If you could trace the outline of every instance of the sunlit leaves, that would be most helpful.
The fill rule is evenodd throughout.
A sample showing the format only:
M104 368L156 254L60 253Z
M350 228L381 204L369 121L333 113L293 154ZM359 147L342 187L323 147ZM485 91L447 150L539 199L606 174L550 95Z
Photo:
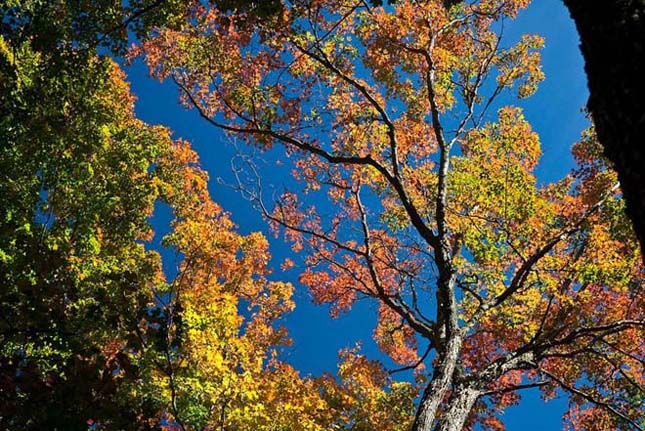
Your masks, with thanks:
M254 190L241 187L278 232L282 231L295 252L304 253L299 281L308 287L316 302L329 305L332 316L349 311L359 298L374 298L380 308L373 336L382 351L401 364L417 366L422 340L432 346L436 373L427 372L430 382L441 382L441 367L446 366L449 381L438 394L438 420L460 394L452 392L469 385L480 394L467 426L501 429L498 411L518 401L515 389L525 381L551 391L555 385L572 395L572 403L586 408L592 402L576 393L576 384L592 393L588 397L614 401L623 410L631 409L623 376L615 372L633 356L642 359L642 348L633 341L642 331L643 307L635 293L642 282L642 270L637 264L637 251L615 188L615 176L605 163L590 131L573 150L581 168L553 185L539 185L534 173L541 152L539 139L518 107L502 107L494 117L489 111L501 93L512 89L519 99L532 95L544 77L540 64L541 37L529 34L510 44L501 38L500 21L515 17L528 1L496 1L464 2L447 9L443 2L400 1L388 7L370 7L363 2L323 1L291 3L279 20L248 29L212 9L196 9L185 28L159 32L132 53L145 55L152 73L161 79L172 77L179 85L185 105L196 108L211 124L263 150L282 144L295 180L270 206L257 180ZM345 364L351 375L341 366L341 382L352 392L352 379L361 380L363 371ZM360 394L372 408L368 420L376 419L380 411L371 394ZM609 354L614 345L627 349Z
M126 387L133 383L138 373L133 352L141 349L140 325L152 300L151 292L160 280L160 259L156 252L147 251L142 243L152 235L148 220L158 193L153 165L170 152L171 142L167 130L146 125L133 116L133 98L118 66L107 59L90 58L78 72L59 64L46 53L35 53L29 43L23 43L10 57L4 48L0 57L4 80L1 130L6 139L0 153L2 167L0 228L2 232L0 275L3 287L0 332L2 339L3 410L2 417L7 427L68 425L72 427L84 426L89 418L117 428L141 415L150 414L150 405L140 398L129 398Z
M321 387L322 396L333 409L337 425L343 428L350 427L359 430L381 429L395 431L401 431L409 429L413 418L414 410L413 400L418 395L418 389L414 384L392 381L385 371L378 362L368 360L365 356L359 354L358 348L341 350L340 357L341 361L338 370L339 382L334 381L329 375L318 380Z
M499 121L470 132L463 146L463 157L455 157L453 161L452 186L454 207L451 216L454 220L454 229L463 235L466 246L480 264L487 265L497 262L499 258L510 251L509 244L517 246L528 240L528 235L533 235L528 224L535 214L535 178L532 173L540 154L540 148L537 136L517 109L506 108L499 111Z

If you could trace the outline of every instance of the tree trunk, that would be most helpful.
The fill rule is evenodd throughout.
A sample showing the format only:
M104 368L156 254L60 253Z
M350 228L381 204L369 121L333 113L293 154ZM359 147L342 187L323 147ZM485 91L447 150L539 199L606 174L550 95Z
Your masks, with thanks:
M608 1L564 0L576 24L581 40L581 50L584 57L590 93L588 108L593 118L599 140L604 147L606 156L614 163L626 202L628 215L631 219L645 259L645 95L643 82L645 78L645 0L612 0Z
M449 401L447 409L443 414L437 431L461 431L475 403L481 394L481 392L472 387L464 386L457 386Z
M446 393L452 383L454 373L462 342L459 337L455 337L446 343L446 350L444 356L435 370L435 373L431 382L425 389L420 402L412 429L412 431L431 431L440 405L443 401Z

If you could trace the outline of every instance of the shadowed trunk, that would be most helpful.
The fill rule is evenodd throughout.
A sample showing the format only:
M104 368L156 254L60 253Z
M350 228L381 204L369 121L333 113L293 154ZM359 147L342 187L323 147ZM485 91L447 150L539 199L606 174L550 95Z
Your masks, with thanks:
M615 164L627 206L627 213L631 219L645 257L645 102L642 82L645 78L645 0L614 0L608 1L564 0L576 24L581 40L581 50L584 57L590 93L588 108L592 115L600 143L604 146L606 156Z

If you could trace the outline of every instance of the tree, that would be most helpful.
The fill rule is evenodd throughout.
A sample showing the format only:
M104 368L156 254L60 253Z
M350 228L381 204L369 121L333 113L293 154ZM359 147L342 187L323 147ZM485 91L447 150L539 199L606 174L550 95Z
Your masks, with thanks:
M137 330L151 299L151 286L160 270L158 254L146 251L140 241L151 233L146 219L152 212L156 186L147 168L171 147L167 131L145 125L132 116L132 98L115 63L94 58L80 74L60 73L54 76L44 73L51 64L26 43L11 51L0 38L3 86L1 170L0 263L0 317L2 380L0 421L5 429L87 429L86 419L109 416L114 427L123 427L151 407L122 396L120 382L135 381L137 372L126 352L137 347Z
M626 207L641 245L641 254L645 255L645 189L642 167L645 156L641 147L641 138L645 132L644 108L640 80L645 71L643 39L645 41L645 5L639 1L615 1L607 4L603 8L573 0L565 0L581 38L581 49L585 58L590 94L588 107L598 131L599 141L604 147L606 156L614 163L626 201Z
M576 24L581 40L581 49L585 58L590 94L587 106L599 131L599 139L605 150L605 154L613 163L619 177L627 205L626 209L641 245L641 255L645 255L645 209L643 205L645 189L641 171L643 156L639 141L645 129L642 114L645 110L642 103L643 97L638 90L641 86L640 79L645 72L643 51L645 7L639 0L615 1L604 4L589 5L586 1L564 0ZM444 5L448 8L461 0L445 0Z
M290 342L285 331L276 322L293 307L290 284L269 281L267 241L261 234L239 235L228 215L210 199L206 185L208 180L188 142L172 140L168 129L143 123L134 115L134 98L120 68L112 60L96 55L96 45L103 41L118 49L126 41L117 34L98 40L99 29L111 28L112 18L98 22L91 4L35 1L6 4L0 47L0 137L0 286L0 424L5 430L46 429L96 430L149 429L218 429L254 430L295 429L323 430L352 423L389 430L400 429L412 420L414 387L407 383L393 384L380 365L365 360L355 351L344 354L340 381L329 375L317 379L301 378L293 368L278 359L277 346ZM165 205L173 217L164 245L177 253L178 270L163 268L149 220ZM359 407L363 403L398 406L392 412L372 417ZM138 3L129 2L137 17Z
M538 188L533 171L540 154L539 140L518 108L502 107L493 123L488 111L501 93L513 88L520 99L531 95L543 77L539 64L540 37L528 34L510 48L503 48L497 22L513 17L528 1L486 1L447 8L439 1L398 1L392 8L372 7L361 1L296 1L284 13L250 27L238 26L235 13L222 14L215 9L197 7L182 29L161 31L133 53L144 53L154 75L176 81L184 104L197 109L206 122L254 146L265 149L280 144L292 161L300 189L284 193L274 204L266 202L259 177L241 181L239 186L278 231L282 228L296 251L305 252L300 282L308 286L317 302L331 304L332 314L350 310L357 298L373 298L380 306L374 335L381 349L394 360L417 371L427 379L412 429L417 430L472 430L476 423L487 429L504 428L496 413L518 401L521 388L541 387L547 399L558 390L570 395L570 410L565 418L573 429L642 429L644 304L642 295L643 269L639 264L638 246L625 218L616 179L602 155L592 129L586 132L574 150L580 168L559 182Z
M0 253L0 419L3 429L114 429L149 429L159 426L172 407L162 393L158 397L145 378L167 368L154 360L168 351L167 334L171 316L162 305L175 304L177 299L158 302L167 289L159 255L149 243L153 236L149 221L158 202L187 205L175 197L190 190L192 180L203 179L203 174L194 174L196 160L185 143L171 141L168 129L146 125L134 116L132 95L120 69L113 61L96 55L96 44L104 42L118 50L126 42L122 34L111 35L112 21L120 22L120 15L85 3L25 1L3 4L2 35L0 39L1 114ZM120 1L112 7L123 13L134 10L127 22L142 16L137 1L122 8ZM226 218L211 201L200 216ZM235 236L231 222L224 225ZM149 25L140 21L141 32Z
M159 289L157 294L169 299L158 301L161 319L154 339L156 344L141 361L156 365L147 367L146 383L138 391L142 396L158 398L158 405L166 406L166 420L176 424L182 430L219 429L270 431L275 429L321 431L361 423L366 429L401 430L412 420L415 389L410 383L392 383L380 364L367 361L355 351L344 352L339 370L340 382L330 375L316 379L300 377L297 371L280 359L276 347L290 342L284 328L275 326L276 320L293 308L292 285L285 283L268 281L270 256L266 239L258 232L245 236L237 234L227 214L208 197L206 173L198 168L196 155L186 143L179 145L172 158L156 166L166 184L172 185L164 195L174 210L173 231L165 237L165 244L183 256L179 272L164 290ZM379 415L366 414L361 405L390 405L394 411Z
M17 47L28 41L36 52L54 54L62 61L68 54L75 57L94 56L97 47L105 47L116 53L124 54L128 41L128 32L132 32L138 37L142 37L158 25L170 27L183 19L185 11L191 2L179 0L135 0L125 3L114 0L102 0L98 2L82 1L70 2L62 0L9 0L0 5L3 21L0 27L0 32L9 46Z

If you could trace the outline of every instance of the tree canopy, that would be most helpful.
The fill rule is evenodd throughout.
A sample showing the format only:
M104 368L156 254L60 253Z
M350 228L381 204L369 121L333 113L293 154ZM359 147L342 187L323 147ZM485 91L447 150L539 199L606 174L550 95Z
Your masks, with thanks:
M433 354L413 429L459 429L477 422L498 427L494 412L514 402L516 386L543 386L546 396L558 387L573 395L569 421L576 426L593 426L582 419L593 416L600 427L640 426L639 399L632 394L641 383L643 309L639 292L642 281L637 244L622 213L615 177L603 160L591 129L573 150L581 168L559 182L538 188L533 171L540 153L539 139L517 107L502 107L492 121L487 111L499 94L510 89L520 98L531 96L543 76L539 63L540 36L526 35L514 46L503 47L497 22L512 17L529 2L489 1L446 8L441 2L398 2L391 8L372 8L360 1L297 2L273 22L260 22L252 29L235 27L235 20L221 20L214 9L196 10L191 24L182 30L162 32L141 46L154 75L172 79L180 86L184 103L197 109L209 123L259 148L283 144L302 188L285 192L275 205L265 202L261 188L243 181L240 185L275 227L282 227L295 249L306 254L300 281L309 287L316 301L331 304L333 313L348 311L359 297L373 298L380 306L374 336L384 352L405 366L423 365L427 348ZM616 367L632 370L630 377L616 376Z
M619 184L590 126L572 148L578 167L556 183L538 184L535 171L541 152L540 140L518 106L496 106L505 92L521 99L532 96L544 76L540 64L541 36L525 35L509 46L502 38L502 21L513 19L529 0L490 0L450 6L441 1L398 1L393 4L345 0L319 0L259 5L254 2L109 2L113 14L87 3L13 1L6 9L0 41L1 130L0 167L0 422L6 429L357 430L503 430L503 409L520 402L521 389L539 388L546 400L561 392L570 398L565 424L573 430L643 430L645 304L640 249L625 213ZM207 176L190 144L136 118L133 98L122 69L97 47L104 45L124 54L129 28L140 40L127 55L144 57L153 76L175 82L183 104L197 111L205 121L258 151L275 150L295 181L280 196L271 196L252 156L243 156L235 187L264 216L274 233L290 241L299 272L298 283L335 316L350 312L359 299L371 300L378 310L373 332L378 348L403 369L414 370L414 379L400 380L355 348L342 350L337 371L318 376L301 376L280 353L291 341L280 319L294 307L293 286L280 280L293 261L272 269L267 239L259 231L241 236L227 212L210 198ZM150 221L163 210L171 219L160 249ZM159 252L175 254L176 269L163 264Z
M25 25L34 34L20 38L0 38L0 62L2 77L1 169L0 312L0 423L4 429L158 429L162 428L203 429L209 425L243 430L296 429L322 430L352 422L392 429L411 420L415 390L410 383L392 383L380 365L349 351L343 354L344 377L305 379L277 357L276 346L290 342L285 330L274 322L293 307L291 284L269 281L267 240L259 233L240 236L227 214L209 198L206 173L199 167L198 157L187 142L171 138L169 129L145 124L134 116L134 100L122 70L110 58L97 56L92 44L69 32L67 18L52 23L50 18ZM162 267L150 220L162 208L171 210L170 232L163 237L163 247L178 255L178 271ZM359 400L398 408L373 417L357 407ZM58 24L61 33L45 33ZM24 7L54 5L24 3ZM65 44L79 41L77 48Z

